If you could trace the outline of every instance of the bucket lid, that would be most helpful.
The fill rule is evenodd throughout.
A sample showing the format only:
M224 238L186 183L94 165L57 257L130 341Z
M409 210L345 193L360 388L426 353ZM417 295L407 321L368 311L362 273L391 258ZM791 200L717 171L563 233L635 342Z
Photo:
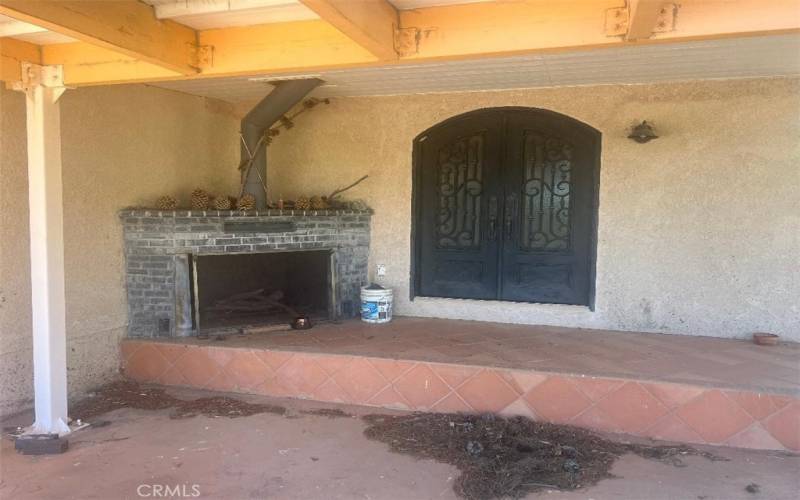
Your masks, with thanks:
M386 289L382 286L376 283L371 283L371 284L363 288L366 290L384 290Z

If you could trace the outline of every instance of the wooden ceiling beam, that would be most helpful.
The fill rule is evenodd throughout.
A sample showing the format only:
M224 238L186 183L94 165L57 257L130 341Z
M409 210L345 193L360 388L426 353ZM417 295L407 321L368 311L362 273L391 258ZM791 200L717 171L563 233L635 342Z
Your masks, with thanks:
M367 50L380 60L388 60L397 59L398 55L395 49L395 33L399 26L399 13L395 7L385 0L299 0L303 4L359 45Z
M152 7L136 0L98 0L92 1L68 0L0 0L0 14L62 34L184 75L193 75L199 72L197 61L197 33L188 27L167 20L163 21L156 19Z
M0 38L0 79L9 84L21 80L21 62L25 61L34 63L41 64L41 51L39 46L26 42L10 38Z
M42 64L47 65L62 65L64 69L64 75L65 83L70 86L80 86L131 83L138 83L186 78L183 74L157 65L140 60L118 52L84 42L56 44L41 46Z

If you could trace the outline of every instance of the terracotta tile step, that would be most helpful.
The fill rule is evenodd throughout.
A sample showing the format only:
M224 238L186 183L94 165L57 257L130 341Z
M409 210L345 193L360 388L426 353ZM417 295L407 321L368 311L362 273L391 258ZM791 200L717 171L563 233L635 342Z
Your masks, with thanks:
M124 340L122 344L123 369L126 376L141 382L371 406L386 408L428 411L493 412L510 415L524 415L534 419L672 441L762 449L800 451L800 398L780 394L639 379L572 375L541 371L412 360L399 360L370 356L173 343L150 340Z

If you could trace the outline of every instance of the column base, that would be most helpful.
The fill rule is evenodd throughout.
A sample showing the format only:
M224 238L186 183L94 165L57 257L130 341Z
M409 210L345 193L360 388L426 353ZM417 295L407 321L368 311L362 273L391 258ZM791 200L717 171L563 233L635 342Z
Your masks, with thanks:
M58 434L53 433L51 434L24 434L15 438L15 448L17 452L26 455L41 455L60 454L66 452L69 446L67 438L59 436Z

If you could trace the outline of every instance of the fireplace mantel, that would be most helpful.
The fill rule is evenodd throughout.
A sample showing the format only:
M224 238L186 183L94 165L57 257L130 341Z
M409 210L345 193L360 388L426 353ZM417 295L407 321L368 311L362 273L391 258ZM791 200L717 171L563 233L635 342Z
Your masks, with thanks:
M199 217L228 218L279 217L319 217L372 215L372 210L309 210L275 209L241 211L235 210L167 210L128 208L119 211L120 217L130 217L195 218Z
M126 278L129 318L128 336L135 337L193 335L190 306L191 274L189 268L192 257L199 255L217 255L329 249L333 256L333 271L336 293L333 312L335 318L355 317L358 313L359 289L367 280L371 211L332 210L196 211L179 210L169 211L138 209L124 209L119 214L123 229L126 264Z

